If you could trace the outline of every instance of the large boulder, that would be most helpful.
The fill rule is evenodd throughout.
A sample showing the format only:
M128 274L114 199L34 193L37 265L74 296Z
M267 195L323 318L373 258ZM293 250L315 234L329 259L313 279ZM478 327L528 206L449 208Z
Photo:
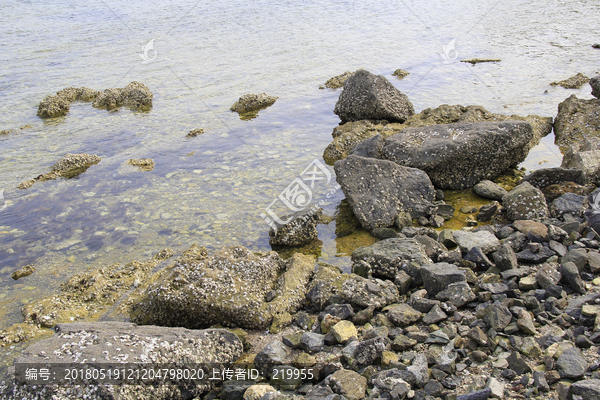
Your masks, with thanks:
M364 228L370 230L379 227L388 227L393 225L399 211L414 211L423 209L432 204L435 199L435 190L426 173L418 169L401 166L391 161L366 158L352 155L335 163L336 178L342 189L356 217Z
M506 209L508 219L513 220L530 220L539 221L547 218L549 213L545 197L541 190L533 186L528 182L524 182L513 189L503 197L503 205Z
M351 255L353 263L368 263L373 276L385 279L394 279L400 270L406 270L409 263L414 262L420 265L431 263L431 259L427 255L426 250L418 240L411 238L390 238L378 242L370 246L357 248Z
M179 368L197 369L204 367L227 368L243 354L243 344L234 333L222 329L195 330L154 326L137 326L131 323L102 321L104 322L60 324L56 325L54 336L31 345L15 360L15 376L18 382L25 377L25 371L28 366L39 365L49 368L51 376L57 379L56 384L44 386L48 398L74 399L89 398L123 399L127 398L148 399L186 399L192 397L199 397L216 383L208 379L208 375L203 379L191 381L166 379L159 385L135 385L130 381L123 385L116 384L116 380L94 381L93 377L85 382L81 381L79 389L65 382L59 383L59 379L64 376L65 363L76 363L78 369L92 368L103 369L125 368L130 369L135 368L135 363L141 363L140 372L150 364L157 369L175 365ZM38 398L40 388L28 380L26 385L14 385L12 396L1 398ZM43 377L38 374L39 384L44 384Z
M193 262L177 263L168 267L151 278L152 282L144 292L133 304L130 310L131 321L140 324L154 324L168 326L181 326L193 329L206 327L217 324L255 329L264 329L270 326L274 315L296 312L304 302L308 281L314 271L314 258L297 253L285 263L276 252L262 253L254 253L241 246L223 248L211 257L206 255L200 256Z
M579 99L574 94L558 105L558 113L554 123L555 141L558 146L567 146L582 139L587 136L600 136L600 99L591 99L589 100Z
M305 245L317 239L318 235L316 227L323 213L321 208L315 206L310 207L288 216L281 218L288 223L277 226L276 229L271 228L269 232L269 243L272 245L297 246Z
M384 139L393 136L408 127L416 127L463 122L499 121L516 120L529 122L533 126L534 135L527 148L531 148L538 144L541 138L552 132L553 127L552 118L532 115L525 117L514 115L509 116L500 114L493 114L480 106L472 105L468 106L443 104L436 108L429 108L409 117L402 123L388 123L377 121L364 120L353 122L348 122L333 129L333 141L328 145L323 154L324 160L332 166L335 161L345 158L360 143L374 136L379 135ZM376 142L368 144L371 149Z
M372 74L366 70L360 69L345 82L344 87L335 106L334 113L339 116L343 123L350 121L355 121L367 119L378 120L386 120L392 122L404 122L409 116L414 114L414 109L407 96L394 87L385 77Z
M532 126L528 123L519 121L500 122L457 123L416 128L408 128L387 139L383 148L383 157L400 165L422 169L426 172L435 186L444 189L463 189L471 187L482 180L495 178L508 168L515 166L526 158L529 150L528 144L534 137Z

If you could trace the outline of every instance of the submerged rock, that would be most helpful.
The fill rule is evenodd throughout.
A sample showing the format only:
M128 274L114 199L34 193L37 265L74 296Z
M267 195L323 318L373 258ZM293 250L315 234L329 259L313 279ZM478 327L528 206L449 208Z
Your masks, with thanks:
M240 97L239 100L234 103L230 109L235 112L239 114L243 114L255 112L268 107L275 103L278 97L273 96L269 96L264 93L260 94L246 94Z
M305 245L317 239L318 235L316 227L323 213L323 209L316 207L310 207L288 216L282 217L287 223L277 226L276 230L271 228L269 232L269 243L272 245L297 246Z
M410 74L409 72L402 69L396 69L392 75L397 77L398 79L402 79Z
M577 73L576 75L564 80L556 82L553 82L549 85L554 86L561 86L567 89L578 89L590 81L590 78L586 76L581 73Z
M325 82L324 86L321 86L320 89L329 88L333 89L337 89L343 87L345 83L348 79L349 78L354 75L354 72L346 71L345 72L339 75L335 76L331 78Z
M579 100L574 94L558 105L558 113L554 123L555 141L558 146L567 146L573 143L580 141L587 136L600 136L600 99L592 99L588 100L580 99Z
M27 265L23 267L12 273L11 276L13 280L17 280L24 277L31 275L36 270L34 266L32 265Z
M94 100L102 92L85 87L76 88L74 87L69 87L60 91L55 95L46 96L39 104L38 109L37 116L44 118L51 118L66 115L70 108L70 104L74 101L78 101L89 102Z
M393 122L404 122L409 116L414 114L414 109L407 96L394 87L386 78L380 75L375 75L365 70L361 69L354 73L346 82L337 102L335 106L334 113L339 116L343 123L350 121L355 121L367 119L380 120L385 120Z
M432 204L435 199L435 190L427 175L419 169L404 167L390 161L366 158L352 155L335 163L336 178L342 189L354 213L364 229L371 230L378 227L388 227L394 225L396 217L400 211L414 211Z
M254 254L242 246L222 248L213 257L202 256L194 262L173 265L160 272L152 278L153 282L133 305L130 311L131 320L140 324L155 324L169 326L182 326L195 329L218 324L256 329L264 329L270 325L275 314L296 312L304 302L308 280L314 270L314 258L296 253L292 258L285 262L274 252ZM267 302L267 294L274 290L274 294ZM287 266L286 272L278 276Z
M197 128L190 131L186 136L189 137L195 137L204 133L204 129L200 128Z
M102 321L101 322L61 324L56 326L54 336L31 345L15 360L15 364L64 367L66 362L77 363L77 368L93 367L100 368L117 368L124 359L131 363L150 363L165 368L169 365L176 365L180 368L196 369L203 365L227 368L242 355L243 349L242 343L234 333L220 329L198 330L152 326L139 326L123 322ZM164 385L136 385L134 380L125 385L95 383L93 377L86 382L82 380L80 390L88 394L78 393L73 385L48 385L43 388L49 398L75 399L80 398L93 398L100 393L102 398L111 399L138 398L143 399L185 399L191 396L199 396L214 386L215 382L208 379L190 381L165 378ZM40 388L28 383L27 385L14 384L15 398L32 398L40 392ZM24 368L17 376L24 377Z
M54 180L60 177L69 179L79 175L87 170L91 166L101 161L101 158L97 156L83 153L79 154L72 154L68 153L56 163L55 163L50 172L40 175L33 179L22 183L17 187L20 189L25 189L31 187L35 182L40 181Z
M146 159L130 159L128 162L130 165L138 167L143 171L151 171L154 169L155 163L153 159L148 158Z
M141 83L135 81L130 83L124 88L109 88L96 97L92 104L95 108L111 110L124 106L136 111L149 111L152 107L153 95L147 86Z
M463 189L471 187L484 179L491 179L499 175L508 168L516 165L524 160L529 152L528 143L533 139L533 129L529 123L517 121L499 122L460 123L443 125L436 125L418 128L408 128L386 140L383 150L384 158L405 166L421 169L426 172L435 186L444 189Z

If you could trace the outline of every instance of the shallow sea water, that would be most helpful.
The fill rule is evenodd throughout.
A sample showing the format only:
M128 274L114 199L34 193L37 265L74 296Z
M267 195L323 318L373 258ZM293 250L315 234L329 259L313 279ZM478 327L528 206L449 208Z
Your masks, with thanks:
M345 71L363 68L385 76L411 99L416 111L445 104L481 105L490 111L507 114L556 116L557 104L572 94L590 99L589 85L575 91L548 85L581 72L589 76L598 73L600 52L590 44L598 42L600 3L593 1L546 1L534 4L524 1L339 1L259 1L248 3L195 1L121 2L5 1L0 4L0 66L0 130L33 125L0 137L0 183L6 207L0 214L0 329L21 321L20 306L57 291L60 283L74 274L105 265L148 258L167 246L179 253L194 243L213 249L238 243L254 250L269 250L267 224L259 215L315 159L319 160L339 119L332 112L340 90L318 89L327 79ZM97 88L122 87L132 81L144 82L154 94L154 107L148 112L95 110L89 103L73 103L68 116L45 121L35 116L40 99L70 85ZM374 241L365 231L343 234L335 221L319 227L319 241L303 250L319 256L320 260L348 268L351 250ZM49 170L58 159L68 152L98 154L103 160L75 179L40 182L25 191L16 189L17 184ZM243 93L265 93L280 97L275 104L251 120L242 120L228 109ZM537 146L522 165L528 170L560 165L561 156L550 135ZM344 196L334 181L314 187L313 203L321 202L326 214L336 216ZM129 158L154 158L155 170L144 173L126 164ZM14 282L12 272L28 264L35 264L36 273ZM502 62L471 65L458 60L473 57L500 58ZM144 63L139 54L152 38L156 52L147 53L152 62ZM401 81L390 75L397 67L411 72ZM194 128L204 128L206 133L193 139L184 136ZM442 50L455 38L455 53Z

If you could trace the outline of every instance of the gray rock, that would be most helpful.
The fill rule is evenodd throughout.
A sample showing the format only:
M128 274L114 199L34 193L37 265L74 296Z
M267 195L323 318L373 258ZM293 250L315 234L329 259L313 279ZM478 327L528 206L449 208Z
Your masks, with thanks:
M557 285L562 278L561 274L555 265L551 264L544 264L538 271L536 274L536 281L540 287L544 289L551 285Z
M422 245L417 239L409 238L393 238L380 241L368 247L360 247L353 252L351 258L354 264L360 261L367 263L370 266L373 276L383 278L394 279L400 270L405 270L410 262L414 262L420 265L430 263L431 261Z
M378 308L384 307L397 301L399 296L397 288L393 282L387 280L373 279L368 279L352 274L350 278L343 283L342 288L343 295L349 303L360 308L365 308L371 306Z
M93 366L100 368L117 367L124 358L130 363L152 363L156 365L176 364L181 367L197 368L199 364L229 366L243 354L243 344L234 333L222 329L192 330L181 328L150 326L137 326L131 323L107 321L97 322L62 324L56 325L54 336L31 345L15 359L15 365L32 364L48 366L64 367L66 362L75 363L79 367ZM107 399L137 398L142 399L184 399L190 396L199 397L214 385L209 380L197 381L192 384L167 379L165 383L172 388L163 391L151 386L119 385L108 385ZM71 399L84 398L84 392L72 393L68 390L69 386L49 385L44 388L49 398ZM37 398L41 389L30 382L24 386L15 386L13 392L5 398ZM90 391L85 396L93 397Z
M314 258L297 253L285 262L275 252L255 253L241 246L225 247L209 257L205 249L193 245L181 259L158 272L151 279L153 283L137 298L130 309L130 317L132 321L141 324L157 324L169 326L183 326L196 329L217 324L254 329L265 329L271 325L274 314L295 313L304 305L308 283L314 272L315 267ZM266 302L266 294L275 291L272 301Z
M437 293L436 297L438 300L451 302L455 307L461 307L475 300L476 296L471 289L467 282L463 281L449 284L447 288Z
M566 246L565 247L562 243L552 240L549 241L549 246L554 252L558 254L558 256L562 257L566 254L568 250Z
M442 216L445 220L449 220L454 217L455 209L452 205L448 204L442 204L437 206L437 210L435 213L440 216Z
M400 211L411 211L428 206L435 200L435 190L428 176L421 170L401 166L386 160L378 160L351 155L345 159L336 162L334 166L336 177L355 215L363 227L368 230L380 227L388 227L394 225L397 216Z
M230 109L232 111L242 114L252 113L268 107L275 103L278 97L273 96L269 96L264 93L260 94L246 94L242 96L234 103Z
M388 398L392 398L403 399L411 388L411 384L406 380L415 380L414 376L409 372L396 369L392 369L379 372L371 376L371 381L374 387L379 393L380 396L388 396Z
M378 134L365 140L353 147L349 154L363 157L368 158L383 159L382 152L385 141L381 135Z
M599 274L600 272L600 253L594 251L590 251L588 254L588 262L590 270L593 274Z
M511 321L512 315L508 309L504 306L497 304L491 304L484 309L484 321L494 330L499 332L504 330L508 325Z
M322 320L325 315L329 314L342 320L350 319L354 317L355 313L351 305L347 304L331 304L326 307L319 315L319 320Z
M407 371L412 373L415 377L415 382L417 387L422 388L430 380L427 357L424 354L420 353L414 359L411 366L407 367Z
M561 261L563 264L566 263L571 262L576 265L578 270L582 271L588 262L588 254L586 249L574 249L569 251L562 257Z
M513 351L507 359L510 368L514 371L519 375L529 372L531 372L531 368L524 359L523 359L518 351Z
M302 336L300 345L302 349L310 353L314 353L319 352L323 350L324 342L325 335L309 332L304 332Z
M554 124L554 130L556 138L555 143L560 146L566 146L572 143L579 141L587 136L595 136L600 129L600 99L593 99L589 100L579 99L574 95L571 96L558 105L558 112Z
M539 250L537 252L533 252L528 248L516 254L517 258L519 262L536 264L541 263L547 260L556 254L549 248L544 246L540 246Z
M497 252L493 253L493 256L495 264L501 271L505 271L518 268L518 263L516 255L514 251L511 246L506 243L504 243Z
M450 339L449 339L448 335L441 330L437 330L435 331L430 333L424 343L427 344L445 344L449 343Z
M467 254L473 247L478 247L486 254L498 251L501 245L500 242L495 235L487 231L470 232L461 230L453 232L454 238L461 250L463 254Z
M596 76L591 78L589 83L592 89L592 90L591 94L595 97L600 99L600 74Z
M508 193L506 190L497 184L489 180L483 180L476 184L473 188L475 193L485 198L488 198L494 200L502 200L503 196Z
M466 276L464 271L458 269L455 264L441 263L436 263L434 264L428 264L421 267L421 274L424 286L430 296L434 296L438 293L446 288L450 283L461 282L466 280Z
M345 347L342 352L348 363L354 370L372 364L377 358L381 357L383 352L390 349L391 341L386 337L377 337L375 338L359 342L354 341Z
M395 278L394 279L394 283L397 287L399 292L399 295L403 295L407 293L410 287L412 282L412 278L407 273L403 271L399 271Z
M232 380L230 381L225 381L222 386L220 393L220 400L242 400L245 392L255 383L251 381L240 381Z
M454 231L449 229L445 229L441 231L439 235L438 240L442 245L449 249L456 247L457 245L456 241L455 241L453 233Z
M464 259L472 262L480 269L486 270L494 266L494 265L489 259L482 251L479 247L474 247L465 255Z
M288 353L287 346L279 339L274 340L256 355L254 363L261 374L270 377L273 366L283 365L287 362Z
M491 292L493 294L499 294L506 293L509 289L509 287L504 283L503 283L497 282L499 283L480 283L479 286L482 290Z
M589 227L593 228L597 233L600 232L600 209L589 209L584 212L584 216L587 222Z
M323 213L321 208L314 206L281 218L287 223L276 226L276 229L271 228L269 232L269 243L272 245L295 246L301 246L309 243L317 239L318 235L316 227Z
M318 385L313 386L307 393L305 399L308 400L320 400L327 399L334 394L333 390L329 386L328 382L323 382Z
M431 309L423 318L423 323L428 324L426 325L436 324L448 318L447 314L436 304Z
M600 379L589 379L573 383L570 388L569 394L574 398L579 395L582 400L595 400L599 398L600 394Z
M484 179L491 179L499 175L506 169L523 161L528 154L528 144L533 138L533 128L529 123L517 121L460 123L407 128L385 140L382 156L401 165L422 169L428 174L435 186L444 189L463 189L471 187Z
M587 370L588 364L582 356L578 349L576 347L572 347L565 350L558 358L556 362L556 368L562 379L574 379L576 380L582 378Z
M489 398L492 392L490 388L485 388L480 390L457 396L455 400L485 400Z
M364 120L368 119L373 120L386 120L392 122L403 122L410 116L414 114L414 109L407 96L394 87L385 77L376 75L360 68L345 82L344 87L334 108L334 113L339 116L342 122Z
M573 168L558 167L556 168L549 168L536 170L522 179L523 182L528 182L535 187L542 190L551 185L560 184L566 182L574 182L580 185L586 185L585 176L581 170Z
M494 202L489 204L484 205L479 209L479 213L477 215L477 220L481 222L485 222L490 220L496 213L500 206L498 202Z
M538 189L527 182L525 182L512 189L503 199L503 205L506 209L508 219L513 220L532 220L536 221L545 219L548 215L548 210L544 194Z
M568 213L574 216L582 217L587 205L587 201L585 196L578 195L574 193L566 193L554 200L553 200L549 207L549 211L553 217L558 218L562 217L564 214Z
M533 372L534 387L538 389L538 391L546 393L550 391L550 388L545 376L544 372L538 371Z
M422 315L422 313L416 310L407 304L402 303L394 306L389 309L387 316L389 320L398 326L407 326L412 324L420 319Z
M570 285L575 291L579 293L584 294L586 291L585 287L580 275L577 267L574 263L570 262L566 262L561 265L560 270L560 274L562 275L562 279Z
M436 240L428 236L424 235L417 235L413 238L421 244L426 253L429 258L435 262L437 262L438 257L442 254L446 253L448 250L445 246Z

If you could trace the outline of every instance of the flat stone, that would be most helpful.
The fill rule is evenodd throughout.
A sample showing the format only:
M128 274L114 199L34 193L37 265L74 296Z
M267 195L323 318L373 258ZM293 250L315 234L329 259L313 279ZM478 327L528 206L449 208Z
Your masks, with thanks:
M485 198L488 198L494 200L502 200L503 196L508 192L499 185L489 180L483 180L476 184L473 188L475 193Z
M414 309L406 304L400 304L394 306L388 310L388 317L395 325L400 326L405 326L410 325L417 321L422 317L422 313Z
M447 314L436 304L423 318L423 323L428 324L426 325L436 324L448 318Z
M597 400L600 395L600 379L589 379L573 383L570 388L570 395L574 397L579 395L582 400Z
M438 293L436 297L438 300L451 302L455 307L461 307L468 303L474 301L477 297L470 287L467 282L463 281L450 284L446 289Z
M324 344L324 335L315 333L308 332L304 332L301 338L301 348L306 351L310 353L314 353L322 351Z
M584 375L588 368L588 364L582 356L578 349L574 347L570 347L564 351L558 358L556 362L556 368L563 379L580 379Z
M454 238L461 250L463 254L467 254L473 247L478 247L486 254L498 251L501 245L500 242L495 235L487 231L470 232L469 231L453 231Z
M464 271L458 269L457 265L446 263L437 263L435 264L428 264L421 267L421 276L423 280L423 284L429 295L434 296L438 293L446 288L448 284L465 281L467 279Z

